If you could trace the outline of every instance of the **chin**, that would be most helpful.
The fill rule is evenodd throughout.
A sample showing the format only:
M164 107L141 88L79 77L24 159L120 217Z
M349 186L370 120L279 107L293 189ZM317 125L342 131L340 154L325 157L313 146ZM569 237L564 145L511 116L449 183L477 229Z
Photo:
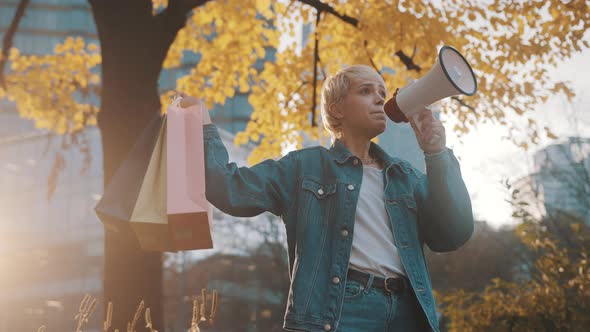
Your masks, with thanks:
M384 132L385 130L385 126L377 128L374 128L374 132L373 130L371 137L372 135L373 138L378 136Z
M387 124L388 123L384 122L383 123L377 126L376 125L375 131L378 133L374 136L377 136L381 134L386 130Z

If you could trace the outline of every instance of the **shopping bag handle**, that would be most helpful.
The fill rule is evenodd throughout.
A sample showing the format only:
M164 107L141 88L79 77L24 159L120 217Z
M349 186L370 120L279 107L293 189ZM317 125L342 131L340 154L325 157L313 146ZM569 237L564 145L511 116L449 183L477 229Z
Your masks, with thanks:
M182 99L181 95L176 93L172 99L171 106L178 107L179 107L180 103Z

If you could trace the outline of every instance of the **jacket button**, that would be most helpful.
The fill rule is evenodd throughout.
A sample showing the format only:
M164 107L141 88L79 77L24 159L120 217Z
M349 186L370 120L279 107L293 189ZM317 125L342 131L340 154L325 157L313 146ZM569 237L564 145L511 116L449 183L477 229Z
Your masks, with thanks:
M331 325L329 324L325 324L324 326L324 330L326 331L330 331L331 329Z
M349 186L348 184L348 190L352 190L351 191L355 189L354 185L350 184Z
M341 234L343 237L347 237L349 233L347 229L343 229L341 232Z
M358 159L354 159L353 161L353 165L356 165L354 166L358 165L359 161L358 163Z
M319 196L320 195L323 195L324 193L323 189L320 188L318 191Z
M340 282L340 278L336 276L332 279L333 284L339 284Z

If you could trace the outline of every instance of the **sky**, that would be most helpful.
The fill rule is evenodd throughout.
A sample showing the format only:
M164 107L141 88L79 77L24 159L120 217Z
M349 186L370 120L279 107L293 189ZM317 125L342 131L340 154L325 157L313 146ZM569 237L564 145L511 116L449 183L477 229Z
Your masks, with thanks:
M452 133L447 132L447 146L451 147L460 158L462 174L471 196L474 213L479 220L486 220L491 226L498 227L515 223L511 217L512 211L509 203L505 201L509 196L501 183L504 178L514 180L527 174L532 170L532 156L534 152L557 141L543 138L539 144L530 148L528 152L516 147L513 143L500 137L508 136L508 131L500 125L485 124L468 134L463 136L461 140ZM547 103L541 104L531 113L533 118L542 126L548 126L558 137L558 141L570 136L579 135L590 138L590 118L588 114L590 109L590 50L587 49L550 70L550 77L554 80L570 81L576 95L572 103L567 102L565 98L555 97L549 99ZM579 120L577 129L572 123L573 115L585 121L585 125ZM443 115L443 122L453 122L450 118ZM522 121L515 117L511 117L512 121Z

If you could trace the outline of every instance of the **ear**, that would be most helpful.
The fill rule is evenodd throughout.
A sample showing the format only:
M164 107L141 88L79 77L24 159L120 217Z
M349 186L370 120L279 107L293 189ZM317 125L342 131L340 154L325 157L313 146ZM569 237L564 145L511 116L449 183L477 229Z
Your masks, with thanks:
M338 104L334 103L329 106L328 111L334 118L341 120L344 116Z

